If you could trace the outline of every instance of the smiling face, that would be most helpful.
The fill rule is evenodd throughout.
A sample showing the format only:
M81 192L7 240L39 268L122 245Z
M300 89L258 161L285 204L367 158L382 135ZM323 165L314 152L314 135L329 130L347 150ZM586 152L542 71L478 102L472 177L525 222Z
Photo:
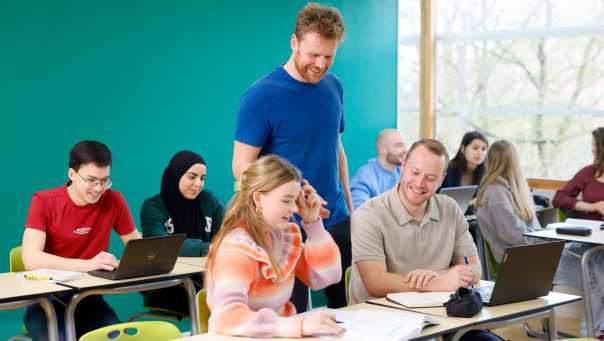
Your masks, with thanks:
M187 199L192 200L196 198L203 189L205 184L206 172L206 166L200 163L198 163L190 167L182 176L179 181L179 189L182 195Z
M403 169L400 183L399 192L400 198L404 205L408 207L418 207L424 205L435 193L440 186L444 178L444 173L446 169L446 164L445 157L436 155L424 146L419 146L406 156L407 158L403 165Z
M275 188L268 192L263 193L257 192L253 195L256 206L261 208L262 216L265 223L272 229L286 229L289 225L290 220L293 214L298 212L298 208L296 203L296 199L300 193L301 187L299 182L292 180Z
M68 176L71 181L71 183L68 188L68 192L70 197L76 205L81 206L97 203L107 189L110 182L110 166L103 167L99 167L93 163L88 163L81 166L76 170L70 167L68 171Z
M474 139L471 143L466 146L462 146L462 150L467 163L468 168L473 170L479 165L483 163L486 157L487 151L487 144L483 140L479 139Z
M300 81L314 84L319 83L322 78L332 65L337 51L338 43L336 39L329 39L322 37L319 33L313 32L306 32L299 41L295 34L291 39L291 45L295 69L297 74L291 75L295 78Z

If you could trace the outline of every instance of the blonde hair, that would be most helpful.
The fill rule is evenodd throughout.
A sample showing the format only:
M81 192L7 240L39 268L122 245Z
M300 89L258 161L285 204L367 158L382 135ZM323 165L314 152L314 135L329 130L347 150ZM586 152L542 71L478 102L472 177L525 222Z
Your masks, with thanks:
M245 228L254 242L266 251L277 276L279 279L281 274L275 258L275 253L263 234L267 231L261 212L257 208L252 196L255 192L264 193L270 192L278 187L291 181L301 182L302 178L298 169L286 160L274 155L267 155L257 160L245 170L242 176L240 191L236 193L229 204L219 231L213 239L208 255L208 269L210 273L213 268L217 252L223 240L230 232L239 227Z
M509 186L513 208L516 214L524 221L528 223L535 216L534 208L528 184L521 168L517 152L513 145L509 142L505 140L500 140L493 143L488 152L486 161L487 165L486 173L481 183L476 200L477 207L481 206L485 191L489 186L497 183L502 184L504 180Z

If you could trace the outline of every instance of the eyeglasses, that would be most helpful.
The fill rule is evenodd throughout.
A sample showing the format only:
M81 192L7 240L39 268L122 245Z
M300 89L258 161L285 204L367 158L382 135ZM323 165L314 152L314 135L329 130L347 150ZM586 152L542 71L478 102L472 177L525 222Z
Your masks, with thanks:
M88 179L84 177L78 172L76 172L80 177L89 187L93 188L100 185L101 187L102 188L107 189L111 187L112 185L112 179L109 177L102 179Z

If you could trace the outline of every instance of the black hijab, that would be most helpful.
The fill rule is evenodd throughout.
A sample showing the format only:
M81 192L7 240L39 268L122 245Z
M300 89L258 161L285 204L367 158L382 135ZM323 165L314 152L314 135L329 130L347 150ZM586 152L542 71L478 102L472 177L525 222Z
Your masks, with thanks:
M181 178L187 171L192 166L199 163L205 165L204 159L199 155L190 151L181 151L174 155L165 170L162 177L160 194L163 202L172 220L174 228L174 233L183 233L187 234L187 238L201 239L204 234L205 218L201 208L200 195L192 200L185 198L179 190L179 182Z

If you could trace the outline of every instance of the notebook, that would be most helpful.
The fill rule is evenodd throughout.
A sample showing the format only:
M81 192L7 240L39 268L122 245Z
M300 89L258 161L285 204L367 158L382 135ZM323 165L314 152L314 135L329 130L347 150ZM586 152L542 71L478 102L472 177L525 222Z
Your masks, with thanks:
M335 315L338 322L347 330L340 338L353 341L364 341L368 340L377 341L401 341L410 339L419 335L425 327L439 324L435 317L428 315L412 312L399 310L395 311L391 311L380 309L337 310L331 309L326 309ZM315 337L333 338L333 335L320 334L316 334ZM312 310L299 315L308 315L316 310Z
M35 270L19 272L18 271L18 275L26 279L33 280L48 280L57 283L61 283L83 278L85 274L82 272L70 271L47 269L37 269Z
M420 308L437 307L441 307L450 299L450 295L454 292L403 292L401 293L391 293L387 294L386 299L391 302L396 303L408 308Z
M186 237L186 234L175 234L162 236L131 240L127 243L118 267L111 271L103 270L96 270L87 272L93 276L114 280L162 274L172 271L176 262L182 246Z

